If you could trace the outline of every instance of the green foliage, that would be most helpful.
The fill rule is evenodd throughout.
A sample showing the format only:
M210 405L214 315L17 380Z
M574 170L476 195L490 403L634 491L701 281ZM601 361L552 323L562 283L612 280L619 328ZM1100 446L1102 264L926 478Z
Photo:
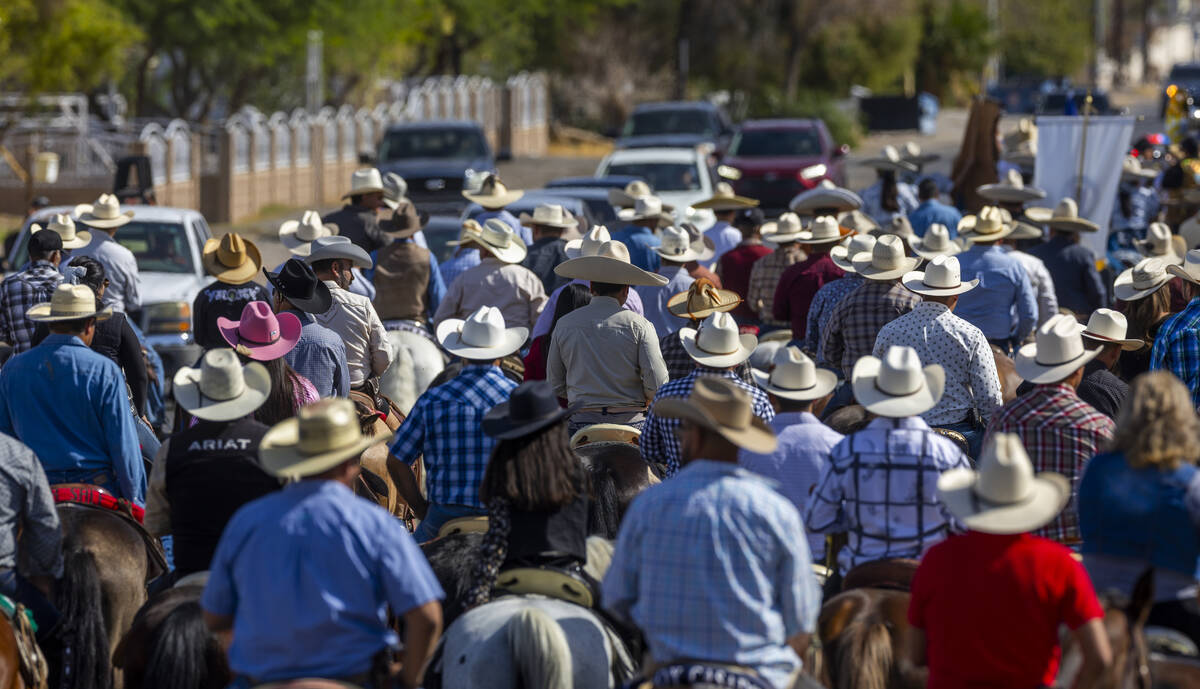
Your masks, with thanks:
M97 88L110 79L118 79L123 72L128 51L141 37L140 30L113 6L103 0L64 0L52 3L33 0L3 0L0 4L0 89L36 92L85 90Z
M1002 2L1000 44L1005 74L1047 77L1075 74L1086 65L1092 46L1092 3L1078 0L1036 0L1036 2Z
M995 43L984 6L971 0L924 0L921 9L923 26L922 37L916 68L918 89L932 93L944 101L948 99L961 99L978 89L979 79Z

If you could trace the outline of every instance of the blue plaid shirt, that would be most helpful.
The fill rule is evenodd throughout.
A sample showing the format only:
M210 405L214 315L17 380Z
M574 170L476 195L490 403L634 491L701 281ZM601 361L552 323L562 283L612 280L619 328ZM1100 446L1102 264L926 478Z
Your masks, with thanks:
M675 432L681 422L677 419L660 417L654 413L654 406L659 400L667 398L687 398L691 392L697 376L716 376L728 379L743 389L751 396L753 413L767 423L774 418L775 412L765 392L756 386L743 381L732 371L699 366L685 377L670 381L660 387L656 393L639 440L642 456L648 462L665 464L669 477L679 471L682 457L680 442Z
M429 502L436 505L457 505L483 507L479 494L479 489L495 440L482 432L481 425L484 414L495 406L506 401L517 384L503 374L499 367L488 364L468 364L457 377L422 394L397 432L391 451L399 459L411 464L422 454L427 474L426 483Z
M1150 370L1165 370L1175 375L1190 389L1194 405L1200 406L1200 298L1194 298L1183 311L1167 319L1159 329L1151 351Z
M805 350L816 354L816 363L832 363L836 365L841 363L825 361L821 334L824 330L834 310L841 300L865 282L865 278L855 273L848 273L843 277L825 284L816 293L811 303L807 317L805 339L803 346Z
M822 596L811 571L811 559L799 514L793 504L770 487L770 482L732 464L694 459L673 479L648 489L634 500L623 521L602 592L605 607L619 617L631 621L644 632L651 656L658 662L689 659L734 663L754 668L775 687L782 687L801 662L785 640L814 630Z
M36 304L50 301L50 297L63 278L56 267L47 261L36 261L20 272L10 275L0 283L0 340L12 344L15 355L29 350L32 346L32 339L36 324L26 318L27 311Z
M284 356L288 363L299 374L310 380L322 398L333 397L347 397L350 390L350 381L343 341L335 332L317 323L311 314L297 310L290 310L300 321L302 325L301 336L296 346Z

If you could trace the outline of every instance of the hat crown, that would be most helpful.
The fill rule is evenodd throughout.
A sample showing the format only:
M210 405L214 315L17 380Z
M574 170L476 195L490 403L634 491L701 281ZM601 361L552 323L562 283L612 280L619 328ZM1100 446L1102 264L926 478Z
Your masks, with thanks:
M810 226L809 231L813 239L826 239L839 237L841 233L838 221L834 216L820 216L813 220Z
M119 201L115 195L103 193L92 206L91 215L99 219L105 220L116 219L120 214Z
M509 400L508 415L510 420L518 424L525 422L530 422L545 418L557 413L560 408L556 397L550 384L543 380L535 380L522 383L512 391Z
M610 240L602 243L597 249L595 256L614 259L626 263L631 263L629 251L625 244L619 241Z
M979 212L974 229L974 234L986 235L999 233L1003 230L1006 223L1005 213L1000 208L993 206L985 206Z
M399 175L393 172L389 172L383 175L383 186L385 197L392 201L398 201L406 196L408 186L406 180Z
M1005 185L1006 185L1015 189L1024 189L1024 182L1022 174L1018 169L1011 168L1006 172Z
M893 270L902 265L905 258L905 253L902 240L897 235L886 234L878 238L872 249L871 260L871 267L880 270Z
M938 223L933 223L927 230L922 240L923 249L935 251L947 249L951 247L951 242L948 229L945 225Z
M361 168L352 172L351 181L351 193L355 193L359 190L373 189L381 189L383 185L379 171L375 168Z
M847 252L847 256L851 258L859 254L872 252L878 239L873 235L867 234L856 234L851 238L846 246Z
M732 187L729 183L721 181L717 184L714 190L713 198L733 198L735 195Z
M954 256L939 255L933 258L926 268L924 277L922 281L928 287L940 289L952 289L961 286L961 272L959 259Z
M723 300L720 292L709 279L703 277L693 282L687 293L686 306L688 313L698 313L711 309L728 307L730 308L741 300L736 299L730 302Z
M907 141L903 147L906 155L912 157L916 157L921 155L921 147L914 141Z
M224 347L208 350L201 361L199 387L200 393L205 397L215 401L227 401L238 397L245 391L245 382L243 368L237 355L233 349Z
M691 245L691 238L688 232L684 228L673 226L664 228L661 232L661 245L659 249L662 254L674 255L679 256L689 252Z
M630 182L626 185L624 190L626 194L635 199L652 194L650 186L645 182L641 180L635 180Z
M1094 334L1114 340L1122 340L1126 339L1128 324L1126 316L1120 312L1107 308L1100 308L1093 312L1088 321L1085 332L1090 334Z
M658 197L649 194L636 198L634 209L634 216L642 216L657 215L662 213L662 202Z
M63 316L80 315L80 317L89 316L96 312L96 302L94 292L87 285L61 283L51 295L50 304L50 316L55 317Z
M601 224L592 228L581 241L579 256L592 256L597 254L604 243L611 241L611 237L609 232L606 227Z
M246 241L237 233L225 233L220 240L217 251L217 259L224 267L235 268L244 264L249 258Z
M318 455L353 446L363 440L357 414L351 401L344 398L328 398L300 408L297 415L298 437L297 448L302 455Z
M695 380L689 400L698 407L709 417L721 426L737 430L747 430L752 424L752 409L749 393L724 379L709 377L700 377Z
M318 212L311 210L307 210L303 214L295 233L296 237L306 242L310 242L319 237L325 235L325 231L324 225Z
M1157 222L1153 222L1148 227L1146 241L1158 253L1167 253L1172 247L1172 233L1169 227L1165 223Z
M993 435L979 461L978 478L973 489L975 493L988 502L1003 505L1020 503L1029 497L1034 489L1034 474L1032 464L1018 434L1000 432Z
M484 196L491 196L505 194L509 191L496 174L489 174L482 177L477 194Z
M492 306L482 306L473 313L461 324L460 337L461 342L472 347L483 348L491 348L496 347L503 343L506 329L505 320L499 308Z
M883 357L876 383L879 389L889 395L898 397L912 394L920 390L925 384L925 376L919 356L914 348L903 346L891 346Z
M796 213L790 212L784 212L777 218L775 234L784 235L788 235L798 233L802 228L800 218Z
M311 299L316 291L319 281L311 267L306 262L293 258L285 262L278 274L274 275L273 285L286 297L292 297L304 300Z
M554 224L562 224L570 221L563 206L558 204L540 204L535 209L533 215L533 223L544 222Z
M1037 329L1035 362L1044 366L1055 366L1069 362L1085 354L1081 334L1084 329L1073 317L1060 314L1053 317Z
M778 388L789 390L806 390L815 387L817 383L816 369L815 362L796 346L789 346L778 349L773 359L773 365L769 378L770 384Z
M1167 265L1162 259L1153 257L1144 259L1136 264L1132 269L1132 284L1137 289L1148 289L1167 276Z
M278 341L281 336L280 324L277 316L265 302L259 301L248 302L243 309L237 328L239 339L258 345L272 344Z
M893 145L885 145L882 150L882 158L892 162L899 162L901 159L899 152Z
M75 223L69 214L63 213L59 213L53 215L47 225L47 229L53 230L61 236L64 241L69 241L75 238L77 230Z
M508 224L497 218L489 218L484 224L480 230L480 238L486 243L492 246L500 248L508 248L513 242L514 232Z
M1078 206L1076 201L1068 196L1059 201L1053 213L1053 217L1058 218L1067 218L1078 219Z
M699 325L696 336L696 346L705 353L717 355L727 355L737 352L741 345L737 323L727 312L716 312L704 319Z

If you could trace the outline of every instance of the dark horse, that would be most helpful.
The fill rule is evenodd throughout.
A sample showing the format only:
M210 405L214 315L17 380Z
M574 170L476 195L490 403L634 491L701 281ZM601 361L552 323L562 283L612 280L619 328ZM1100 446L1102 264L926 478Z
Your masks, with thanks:
M185 586L166 590L150 599L138 612L129 630L116 647L113 663L124 672L125 689L223 689L233 678L219 639L208 630L199 601L203 590L203 586Z

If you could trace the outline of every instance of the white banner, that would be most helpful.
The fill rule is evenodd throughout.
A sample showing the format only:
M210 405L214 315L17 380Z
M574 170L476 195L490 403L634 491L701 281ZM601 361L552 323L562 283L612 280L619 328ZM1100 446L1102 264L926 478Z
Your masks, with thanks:
M1082 243L1092 249L1098 259L1105 257L1108 232L1124 158L1130 148L1135 119L1131 117L1087 117L1086 134L1086 149L1081 156L1085 138L1085 118L1081 116L1043 116L1037 118L1037 154L1035 168L1034 185L1047 191L1047 199L1034 204L1053 208L1063 197L1077 197L1080 216L1099 224L1101 232L1083 234Z

